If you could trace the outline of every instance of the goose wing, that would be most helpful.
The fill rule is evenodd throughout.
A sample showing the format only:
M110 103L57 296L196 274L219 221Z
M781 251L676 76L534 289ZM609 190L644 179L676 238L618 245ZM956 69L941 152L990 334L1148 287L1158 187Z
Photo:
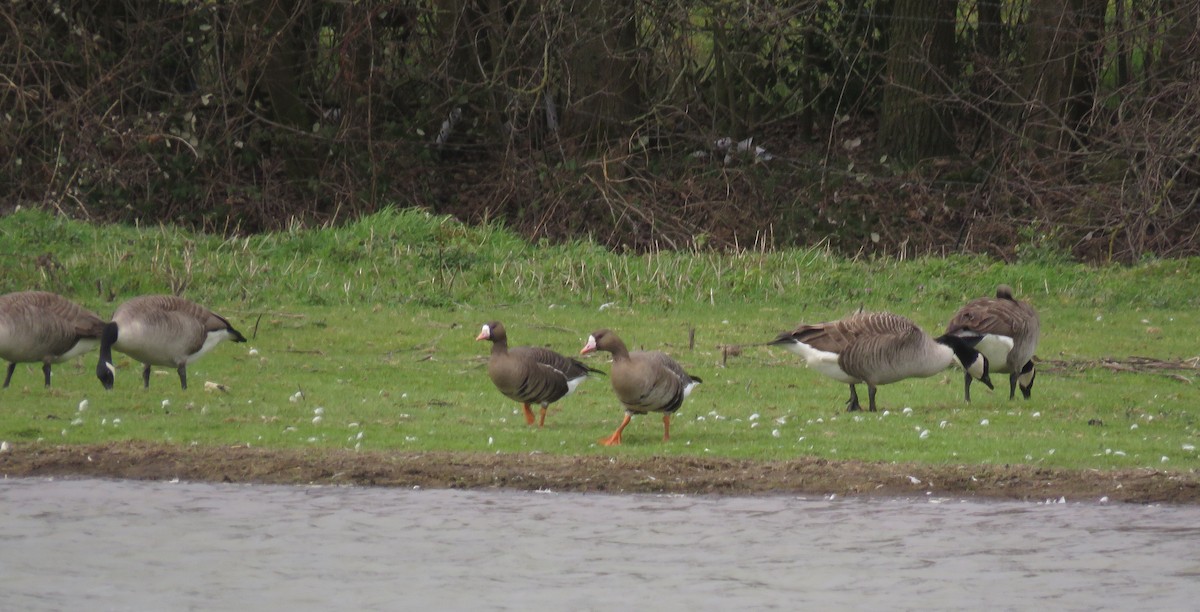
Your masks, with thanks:
M902 316L884 312L864 312L860 311L841 319L823 323L802 325L791 331L780 334L772 344L791 341L805 344L817 350L829 353L839 354L862 338L887 334L906 333L916 325Z
M662 412L673 413L679 408L695 383L703 382L697 377L691 376L676 362L663 352L633 352L628 359L622 362L614 361L612 379L614 390L627 409L635 413Z
M861 380L875 384L882 384L906 378L910 375L917 360L922 358L921 352L928 338L915 324L896 327L872 334L859 336L838 358L838 364L846 373Z
M508 355L512 364L511 397L519 401L533 403L548 403L556 401L569 393L571 376L568 374L575 369L573 361L551 350L539 347L517 347L508 350Z

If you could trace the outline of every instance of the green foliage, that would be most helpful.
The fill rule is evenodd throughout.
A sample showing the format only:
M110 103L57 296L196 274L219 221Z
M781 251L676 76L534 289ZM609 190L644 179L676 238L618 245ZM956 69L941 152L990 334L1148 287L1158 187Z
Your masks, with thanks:
M1131 267L1033 263L1006 265L979 257L848 260L818 249L765 252L617 255L585 242L533 247L498 226L473 227L415 210L388 210L344 227L225 239L163 227L91 226L28 210L0 219L0 255L9 263L0 291L51 288L109 315L115 301L184 284L184 294L215 307L251 340L247 345L224 344L188 368L192 389L181 392L174 371L156 369L149 392L141 389L140 366L119 355L116 390L105 393L94 378L95 353L55 367L54 388L45 391L36 364L18 366L11 388L0 392L0 439L15 442L85 443L131 438L185 444L649 455L706 455L770 459L796 456L943 463L1022 463L1064 467L1198 469L1194 371L1119 371L1098 367L1098 360L1136 355L1168 360L1195 358L1197 261L1150 261ZM860 306L896 310L935 332L964 300L991 293L1003 281L1038 307L1045 322L1034 399L1008 401L1006 376L996 375L997 392L975 385L972 405L963 404L960 371L881 387L879 413L845 414L846 386L820 376L784 350L753 346L800 322L834 319ZM591 330L611 326L634 347L667 351L703 380L672 424L672 441L663 445L658 417L637 417L617 450L594 444L617 425L622 412L604 378L590 381L551 410L545 430L526 427L517 406L494 390L485 373L487 345L472 340L482 321L504 320L514 345L542 345L575 355ZM229 392L205 391L206 380L229 386ZM745 345L740 356L723 356L726 345ZM588 357L589 363L607 370L606 357ZM38 265L42 253L51 253L56 265Z
M199 299L258 307L265 305L325 305L526 303L531 294L556 304L593 305L616 300L627 305L659 304L723 306L781 300L805 309L850 307L897 308L901 305L953 309L967 299L992 292L998 283L1007 283L1031 299L1097 307L1180 309L1200 305L1200 298L1191 290L1197 271L1197 259L1147 260L1133 266L1091 267L1047 255L1009 265L980 256L926 257L903 261L886 258L848 260L820 247L774 251L660 251L644 254L615 254L589 242L533 246L499 225L466 226L450 218L412 209L389 209L337 228L291 230L229 239L170 227L140 228L118 225L92 226L39 211L23 210L0 220L1 255L9 261L0 289L7 291L36 287L58 291L81 300L119 298L139 293L182 291Z
M1054 231L1035 225L1027 225L1018 229L1018 234L1021 239L1016 248L1019 258L1023 261L1031 263L1056 264L1062 264L1072 259L1069 253L1062 248Z

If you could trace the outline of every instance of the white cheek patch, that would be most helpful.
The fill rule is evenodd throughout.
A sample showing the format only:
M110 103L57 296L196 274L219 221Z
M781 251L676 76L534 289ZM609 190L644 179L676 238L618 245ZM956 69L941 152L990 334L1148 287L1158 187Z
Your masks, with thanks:
M490 338L490 334L491 335L489 326L487 324L483 324L480 335L486 338Z
M981 379L985 373L985 360L982 356L978 356L970 365L967 369L968 373L975 379Z
M1024 388L1028 388L1032 383L1034 379L1034 372L1032 371L1028 373L1021 374L1018 379L1018 384Z

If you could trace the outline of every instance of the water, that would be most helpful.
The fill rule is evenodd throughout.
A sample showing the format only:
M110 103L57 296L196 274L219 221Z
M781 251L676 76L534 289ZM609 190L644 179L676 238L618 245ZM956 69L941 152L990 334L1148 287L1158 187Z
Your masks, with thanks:
M551 610L936 609L1123 609L1194 610L1200 595L1200 507L1029 503L915 499L837 499L782 497L626 496L516 492L272 486L84 480L0 479L0 608L9 610Z

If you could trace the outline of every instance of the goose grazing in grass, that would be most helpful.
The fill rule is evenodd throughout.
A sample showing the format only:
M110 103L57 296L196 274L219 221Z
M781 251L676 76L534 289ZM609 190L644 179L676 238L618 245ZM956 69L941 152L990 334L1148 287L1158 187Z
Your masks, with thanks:
M541 408L538 428L543 426L549 405L572 393L590 374L603 372L546 348L525 346L509 349L505 328L500 322L494 321L483 325L476 341L489 340L492 344L488 367L488 374L495 386L503 395L522 404L527 424L532 425L535 419L530 404L540 404Z
M983 334L975 348L989 359L993 372L1010 374L1010 399L1014 398L1018 385L1025 399L1029 399L1036 374L1033 358L1039 339L1040 321L1037 311L1029 304L1015 299L1011 287L1001 284L997 289L995 298L982 298L971 301L957 311L948 325L946 333L952 335L965 334L970 335ZM964 386L965 401L970 402L971 376L966 376Z
M669 440L670 416L681 407L684 400L702 380L698 377L690 375L673 359L661 352L629 352L621 339L611 330L603 329L595 332L588 338L580 354L586 354L597 350L610 352L613 358L610 380L614 391L625 408L624 419L612 435L599 441L603 446L620 445L623 431L633 415L654 412L663 412L664 442Z
M870 412L876 411L876 391L878 386L913 377L928 377L944 370L956 361L971 375L991 388L987 359L972 347L980 339L966 334L931 337L907 318L887 312L860 312L836 321L800 326L793 330L781 333L768 344L781 346L805 359L808 366L829 377L850 385L850 395L847 405L849 411L861 410L855 385L865 383L868 387Z
M151 365L174 367L178 372L182 389L187 389L186 366L206 353L223 340L246 342L244 336L230 325L227 320L200 305L180 297L168 295L152 295L132 298L117 308L110 323L104 327L100 345L100 360L97 366L97 375L104 387L111 390L114 382L115 370L112 359L112 349L117 350L144 364L143 373L144 388L149 388Z
M8 388L17 363L42 363L45 387L51 387L51 366L90 351L98 345L105 323L94 313L57 294L37 291L11 293L0 296L0 357L9 362L3 386Z

